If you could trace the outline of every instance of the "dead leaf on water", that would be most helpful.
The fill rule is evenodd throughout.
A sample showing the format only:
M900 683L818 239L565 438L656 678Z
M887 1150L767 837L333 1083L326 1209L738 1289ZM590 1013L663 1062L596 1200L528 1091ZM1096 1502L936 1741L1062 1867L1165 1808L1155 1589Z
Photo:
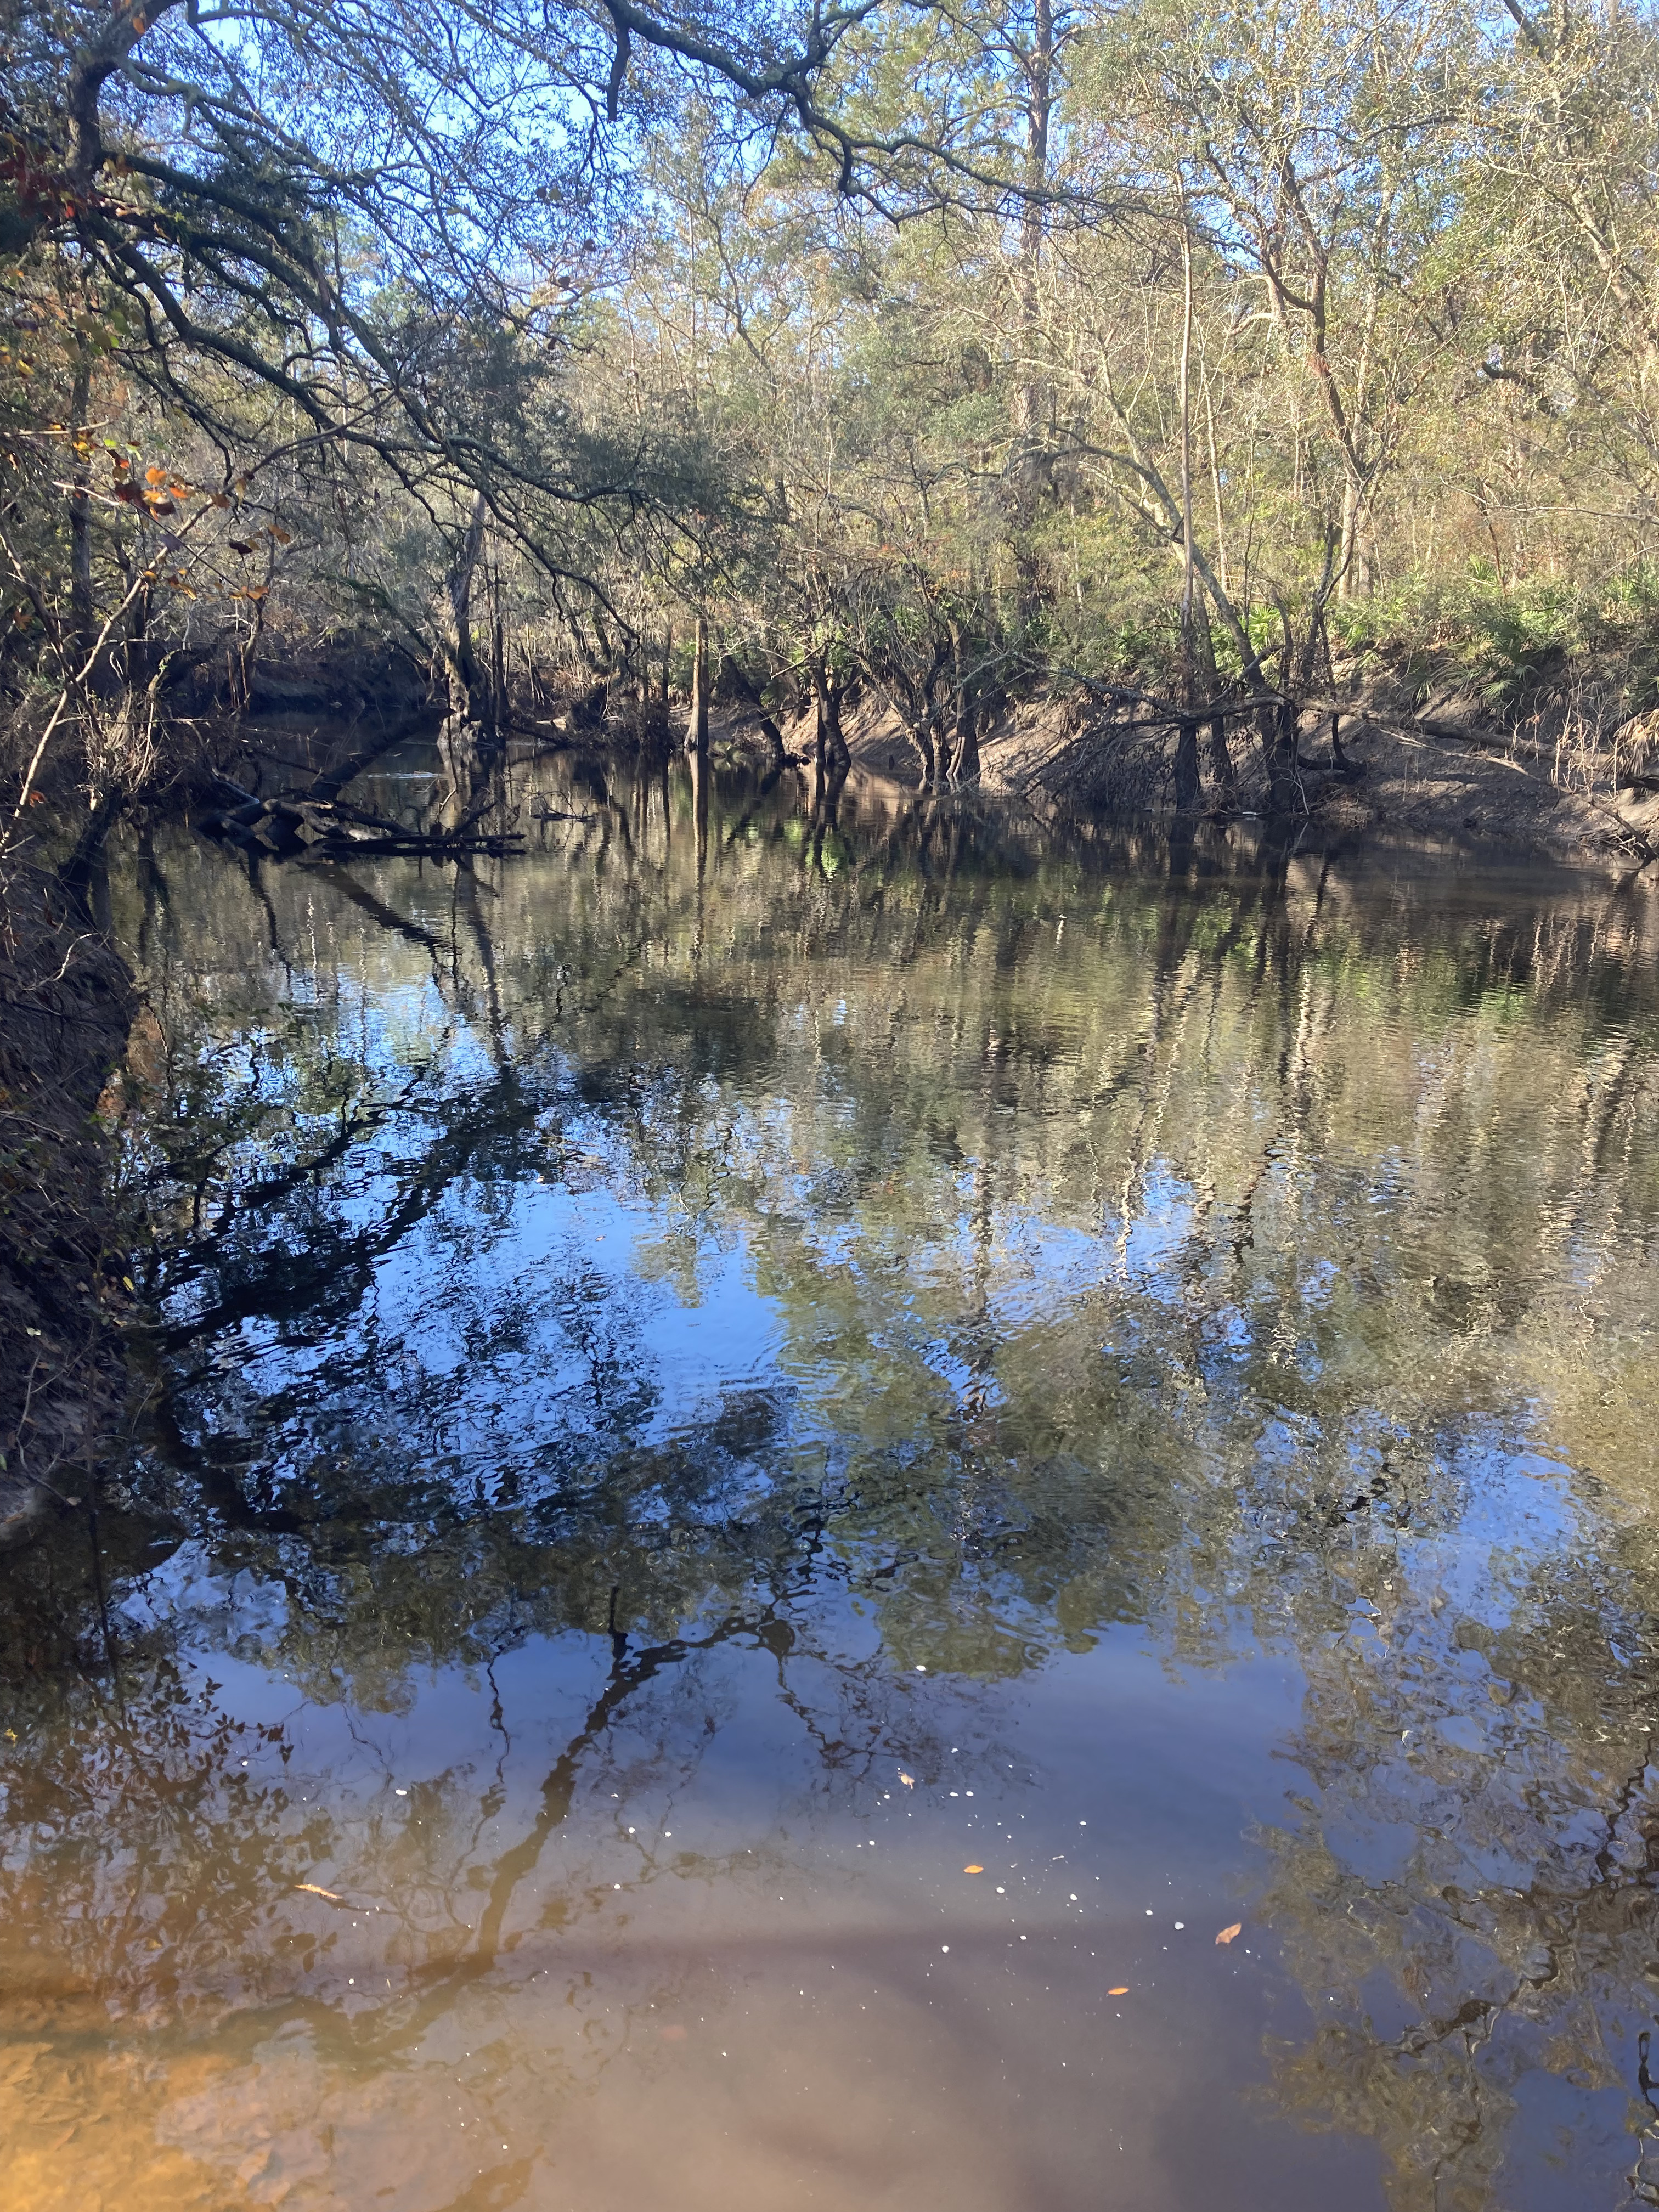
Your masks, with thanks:
M908 1789L914 1788L915 1784L915 1778L900 1768L898 1778L902 1786Z
M663 2027L659 2032L660 2039L669 2042L677 2042L685 2039L687 2030L683 2025L670 2025Z
M1217 1945L1230 1945L1243 1931L1243 1923L1236 1923L1222 1929L1215 1936L1214 1941Z
M1129 1993L1129 1985L1121 1985L1109 1990L1108 1995L1113 1996L1120 1996Z
M963 1871L968 1875L976 1875L983 1872L984 1869L981 1864L975 1863L966 1866Z
M338 1894L319 1886L307 1882L302 1882L293 1885L295 1891L315 1895L334 1902L344 1902Z

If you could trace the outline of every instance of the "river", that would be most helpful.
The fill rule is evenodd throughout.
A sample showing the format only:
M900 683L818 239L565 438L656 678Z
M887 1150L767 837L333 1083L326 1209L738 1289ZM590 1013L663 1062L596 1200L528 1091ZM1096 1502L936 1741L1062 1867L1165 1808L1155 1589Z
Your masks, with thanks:
M814 802L798 781L639 774L560 759L516 772L524 856L455 866L255 863L172 829L130 842L110 887L114 926L148 992L121 1126L122 1173L155 1231L134 1263L143 1420L103 1501L1 1566L0 2209L61 2212L1564 2212L1659 2202L1659 2100L1646 2069L1659 2008L1659 917L1642 895L1407 854L1282 856L1015 821L869 786ZM412 752L380 786L416 791L428 765Z

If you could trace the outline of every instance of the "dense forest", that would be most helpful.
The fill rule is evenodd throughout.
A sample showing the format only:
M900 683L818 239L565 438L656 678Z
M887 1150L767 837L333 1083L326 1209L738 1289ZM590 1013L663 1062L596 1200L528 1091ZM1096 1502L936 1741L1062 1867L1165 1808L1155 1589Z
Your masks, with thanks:
M311 0L7 0L0 108L1 665L11 821L39 802L83 854L125 809L231 765L223 735L246 706L299 695L351 717L404 696L441 702L453 733L696 737L714 698L779 755L793 724L839 750L845 701L878 700L925 786L973 781L983 733L1013 700L1081 700L1156 757L1152 795L1185 807L1295 803L1309 708L1392 679L1417 708L1459 686L1519 729L1554 781L1591 790L1644 765L1656 573L1646 546L1659 465L1656 25L1614 0L1530 12L1516 0L1358 0L1345 9L1172 0L701 7L659 13L623 0L311 5Z

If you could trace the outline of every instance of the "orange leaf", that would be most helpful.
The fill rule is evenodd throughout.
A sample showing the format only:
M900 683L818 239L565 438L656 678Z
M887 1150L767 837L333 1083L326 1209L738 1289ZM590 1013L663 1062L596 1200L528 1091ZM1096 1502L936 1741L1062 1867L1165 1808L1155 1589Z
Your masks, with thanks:
M898 1778L902 1786L908 1789L915 1788L915 1778L901 1769Z
M1214 1941L1217 1945L1229 1945L1242 1933L1243 1923L1236 1923L1224 1929L1217 1934Z
M160 466L151 466L145 471L146 480L153 484L164 482L167 475L167 470Z
M1129 1985L1120 1985L1109 1990L1107 1995L1113 1996L1120 1996L1129 1993Z
M963 1869L963 1872L968 1875L976 1875L984 1872L983 1865L974 1863L967 1866Z

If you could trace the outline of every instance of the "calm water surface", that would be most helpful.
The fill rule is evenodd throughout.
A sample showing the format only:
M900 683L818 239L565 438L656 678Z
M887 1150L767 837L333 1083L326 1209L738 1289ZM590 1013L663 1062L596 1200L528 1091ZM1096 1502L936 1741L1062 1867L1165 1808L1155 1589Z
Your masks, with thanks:
M1643 896L1392 863L1206 858L906 811L896 795L690 785L551 764L519 779L526 856L460 872L401 861L257 867L179 834L132 849L113 890L116 922L149 988L122 1139L159 1231L140 1268L149 1412L114 1504L7 1565L0 1649L0 2206L6 2212L793 2212L1558 2211L1659 2203L1659 2098L1646 2069L1659 2003L1659 930Z

